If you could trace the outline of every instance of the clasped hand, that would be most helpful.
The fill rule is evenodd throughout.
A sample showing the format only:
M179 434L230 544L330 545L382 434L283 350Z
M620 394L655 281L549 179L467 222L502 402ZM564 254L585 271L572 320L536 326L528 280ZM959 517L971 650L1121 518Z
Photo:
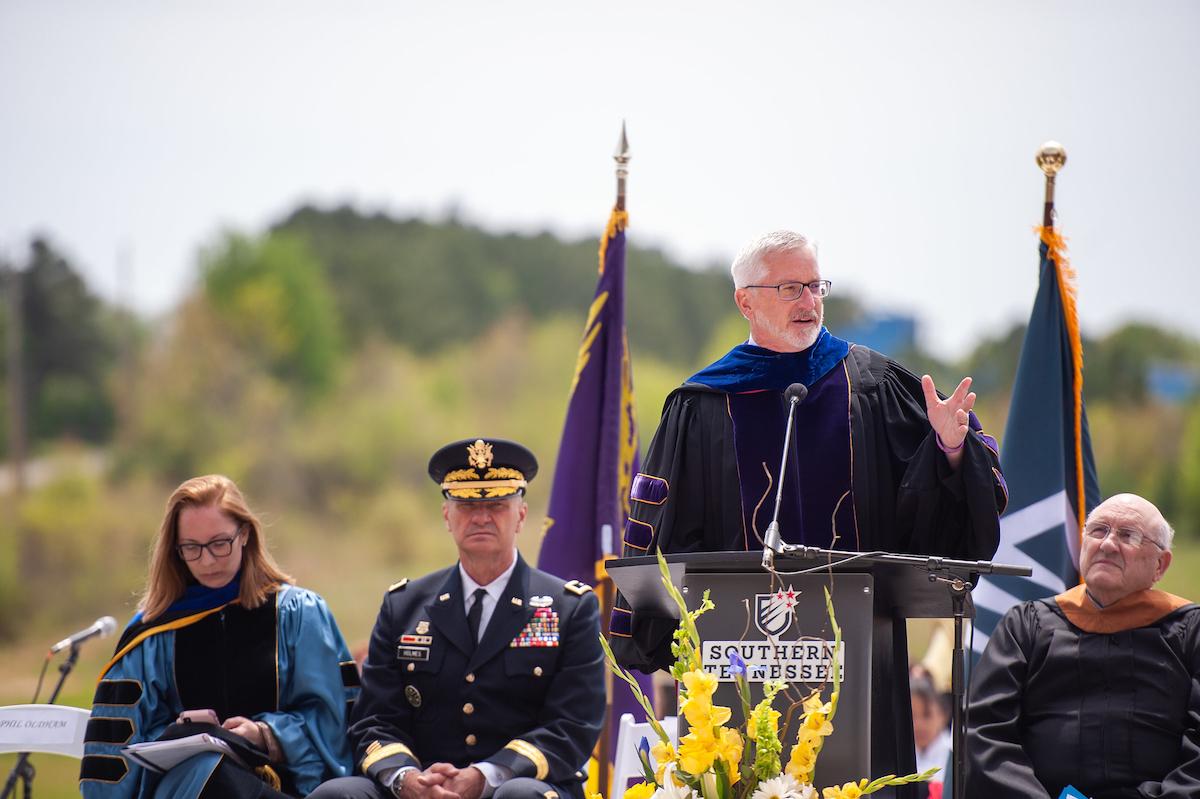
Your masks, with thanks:
M448 763L435 763L423 771L406 773L400 796L404 799L478 799L482 794L485 783L484 775L479 769L472 766L460 769Z

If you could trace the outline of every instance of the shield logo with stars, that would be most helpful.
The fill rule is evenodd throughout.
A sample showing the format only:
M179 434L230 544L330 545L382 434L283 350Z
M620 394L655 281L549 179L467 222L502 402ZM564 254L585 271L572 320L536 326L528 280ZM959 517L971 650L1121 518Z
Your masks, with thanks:
M773 637L786 632L792 624L798 593L789 585L770 594L755 594L755 623L758 629L765 635Z

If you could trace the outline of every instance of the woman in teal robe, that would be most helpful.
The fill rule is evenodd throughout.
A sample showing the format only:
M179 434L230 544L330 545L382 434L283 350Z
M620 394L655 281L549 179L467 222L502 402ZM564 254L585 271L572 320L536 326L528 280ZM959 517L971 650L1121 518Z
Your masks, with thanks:
M232 481L217 475L185 481L173 494L152 554L150 576L141 603L98 682L81 768L80 789L87 799L148 799L152 797L274 797L305 795L325 780L351 773L352 763L345 725L358 689L358 671L332 615L321 596L293 585L265 549L259 522ZM122 749L130 743L155 740L183 717L211 717L269 762L250 771L217 753L199 753L161 775L140 765Z

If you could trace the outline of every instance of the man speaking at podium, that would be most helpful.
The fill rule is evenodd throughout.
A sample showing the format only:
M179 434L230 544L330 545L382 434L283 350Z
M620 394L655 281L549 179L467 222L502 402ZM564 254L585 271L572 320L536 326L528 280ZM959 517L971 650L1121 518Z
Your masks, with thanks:
M795 233L777 230L746 243L732 264L736 305L749 322L750 338L670 394L642 470L633 480L623 555L759 549L772 517L788 412L784 391L797 382L809 389L796 409L793 443L786 469L779 523L784 542L825 548L938 555L971 560L991 558L999 544L999 516L1007 500L994 440L985 435L971 410L975 399L966 377L949 398L941 400L930 377L919 378L888 357L834 337L823 326L823 303L831 284L820 275L815 244ZM897 620L892 633L875 631L874 652L894 662L891 674L878 667L873 679L873 772L908 773L914 762L904 620ZM622 663L648 672L671 665L670 640L676 621L633 613L620 596L611 618L612 646Z

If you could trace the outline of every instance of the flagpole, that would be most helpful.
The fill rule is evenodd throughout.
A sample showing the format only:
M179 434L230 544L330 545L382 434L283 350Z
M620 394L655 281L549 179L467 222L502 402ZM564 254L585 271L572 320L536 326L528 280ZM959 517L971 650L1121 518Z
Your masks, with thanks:
M610 798L610 764L612 760L612 731L614 723L613 714L614 677L611 670L605 669L606 709L605 722L601 732L597 749L598 773L598 788L601 795ZM627 139L625 125L623 120L620 139L613 157L616 162L617 193L615 210L625 212L626 181L631 153ZM599 582L600 616L603 636L609 637L609 622L615 602L615 586L611 578L606 574ZM624 792L621 785L619 795Z
M1065 150L1059 142L1049 141L1042 145L1037 152L1036 161L1038 165L1043 171L1046 177L1043 227L1048 229L1053 227L1055 192L1055 180L1057 171L1065 165L1067 158Z

